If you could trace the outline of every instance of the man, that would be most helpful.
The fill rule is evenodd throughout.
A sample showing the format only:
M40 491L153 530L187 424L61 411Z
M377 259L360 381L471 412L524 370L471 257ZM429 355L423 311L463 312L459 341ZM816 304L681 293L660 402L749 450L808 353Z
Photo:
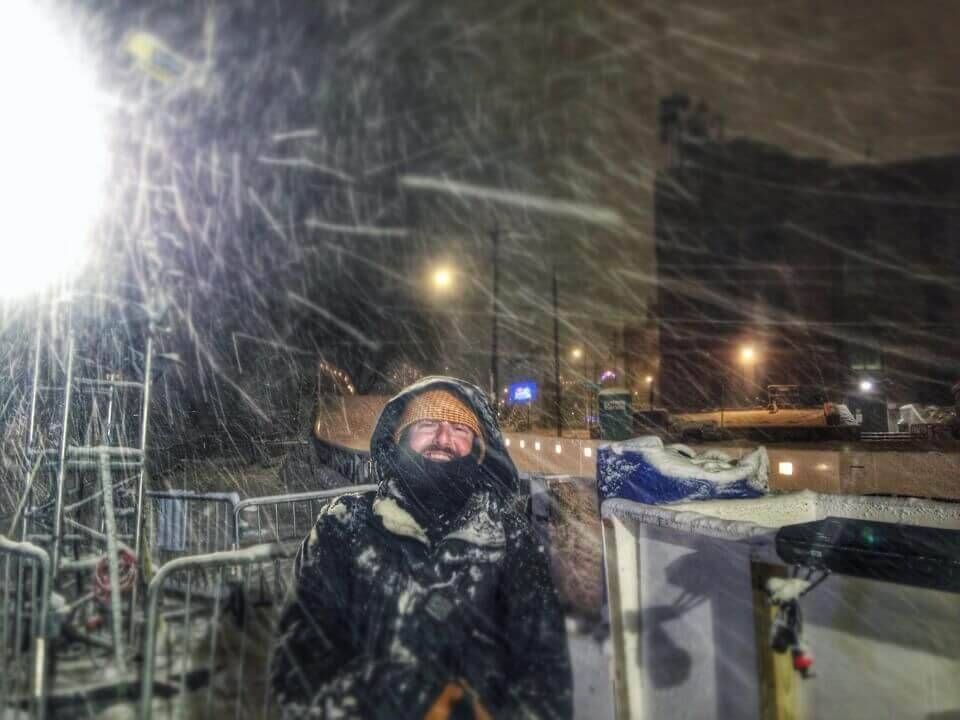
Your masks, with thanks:
M522 513L517 512L517 472L504 447L495 418L481 390L455 379L427 378L402 391L384 407L371 439L370 463L380 484L377 492L343 495L325 505L296 559L294 592L281 618L271 673L274 694L288 717L412 718L567 718L572 714L570 667L563 619L545 555Z

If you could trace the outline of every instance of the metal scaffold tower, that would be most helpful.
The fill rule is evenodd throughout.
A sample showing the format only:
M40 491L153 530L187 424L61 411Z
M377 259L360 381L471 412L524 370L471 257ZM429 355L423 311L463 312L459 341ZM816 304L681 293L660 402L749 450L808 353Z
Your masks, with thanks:
M91 649L108 654L117 673L126 674L137 628L138 561L141 557L144 495L155 325L148 309L136 304L120 313L103 313L104 298L73 298L52 302L37 320L25 455L28 467L20 503L11 528L19 527L19 538L45 550L49 557L47 586L51 593L49 611L60 635L51 664L59 671L69 671L71 651L79 648L89 658Z

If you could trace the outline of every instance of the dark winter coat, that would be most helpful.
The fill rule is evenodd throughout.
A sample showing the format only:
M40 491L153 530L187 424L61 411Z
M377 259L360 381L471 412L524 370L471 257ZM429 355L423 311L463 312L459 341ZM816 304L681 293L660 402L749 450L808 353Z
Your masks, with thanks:
M421 718L450 681L464 680L493 718L568 718L572 712L570 667L563 620L544 550L537 542L525 517L514 510L517 474L481 390L447 378L427 378L388 402L371 439L373 469L380 479L378 492L344 495L326 504L296 560L294 593L281 618L271 674L274 693L289 717ZM439 385L457 392L476 412L485 430L486 446L478 482L464 504L444 522L431 523L405 494L391 468L397 449L392 433L410 396Z

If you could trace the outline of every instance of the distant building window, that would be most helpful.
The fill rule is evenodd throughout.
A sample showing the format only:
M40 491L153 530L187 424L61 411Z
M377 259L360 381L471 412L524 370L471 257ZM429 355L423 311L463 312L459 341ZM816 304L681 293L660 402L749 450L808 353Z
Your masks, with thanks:
M851 370L857 371L872 370L878 370L882 369L882 359L878 351L870 348L866 348L859 346L849 348L848 353L849 363Z

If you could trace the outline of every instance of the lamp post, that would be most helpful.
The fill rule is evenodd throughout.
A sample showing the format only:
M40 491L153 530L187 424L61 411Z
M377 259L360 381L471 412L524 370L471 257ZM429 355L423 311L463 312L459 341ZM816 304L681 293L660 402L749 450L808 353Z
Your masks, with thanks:
M588 364L587 354L584 349L578 347L571 350L571 358L574 360L582 360L583 364L583 368L582 372L583 376L584 398L584 423L585 429L589 431L590 395L587 362Z
M491 369L490 373L491 393L495 394L499 384L498 371L498 318L499 308L498 303L499 281L499 269L498 252L500 232L499 227L495 226L490 232L492 260L491 341Z
M647 375L645 378L645 382L648 387L648 400L649 408L652 412L654 404L654 387L653 383L654 379L652 375Z
M754 369L757 358L757 352L753 346L748 344L740 348L739 358L741 363L744 367L744 389L748 398L755 384Z

